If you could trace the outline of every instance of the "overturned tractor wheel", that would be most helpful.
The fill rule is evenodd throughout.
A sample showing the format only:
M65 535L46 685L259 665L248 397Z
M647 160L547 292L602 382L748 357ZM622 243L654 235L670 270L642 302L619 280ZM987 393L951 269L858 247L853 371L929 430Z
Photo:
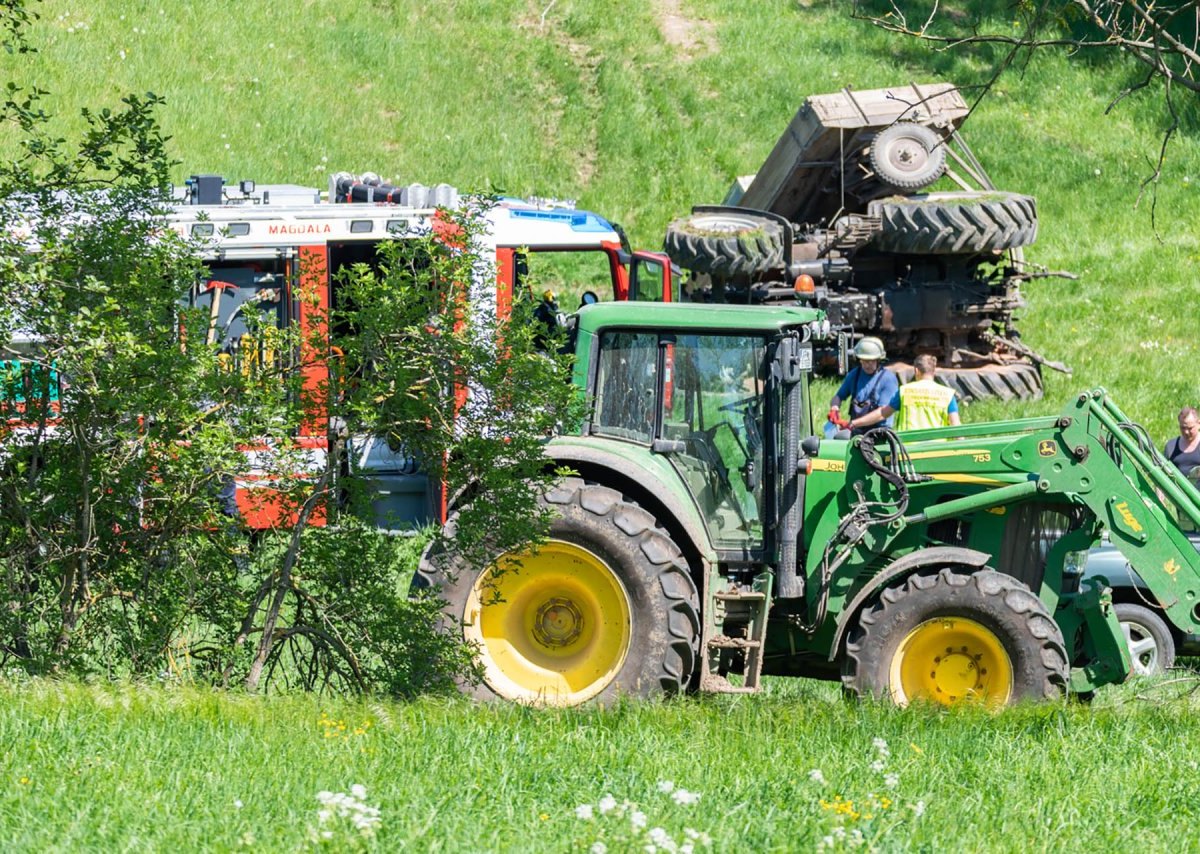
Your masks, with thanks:
M879 232L872 243L882 251L905 254L974 254L1018 248L1033 243L1037 234L1036 204L1033 197L1005 192L938 193L881 199L869 203L870 214L880 218Z
M695 214L673 222L668 226L664 243L664 250L674 263L687 270L726 279L746 279L783 265L783 228L778 222L758 216L728 212L708 212Z
M991 364L973 368L938 368L935 376L937 381L954 390L960 401L966 402L985 399L995 399L1007 401L1040 400L1043 395L1043 382L1039 367L1031 362L1017 361L998 365ZM888 367L898 376L902 383L910 382L914 376L914 369L910 363L890 363Z
M991 570L971 572L945 567L935 575L917 575L882 591L878 601L864 610L848 638L843 665L843 686L851 694L887 699L901 706L920 701L947 705L974 702L997 707L1024 701L1048 700L1062 697L1068 681L1068 663L1062 633L1039 598L1017 579Z
M902 192L911 192L930 185L940 178L945 171L946 161L946 146L938 133L929 127L911 122L898 122L879 132L871 142L869 161L878 178L891 187Z
M679 550L648 513L610 489L570 477L543 497L543 503L556 512L547 541L538 551L502 555L482 571L472 570L451 554L425 555L418 573L425 585L439 589L446 603L443 630L457 632L477 649L483 683L461 685L464 691L482 699L499 699L538 705L574 706L592 700L604 702L620 696L644 697L683 692L695 668L700 629L698 593Z

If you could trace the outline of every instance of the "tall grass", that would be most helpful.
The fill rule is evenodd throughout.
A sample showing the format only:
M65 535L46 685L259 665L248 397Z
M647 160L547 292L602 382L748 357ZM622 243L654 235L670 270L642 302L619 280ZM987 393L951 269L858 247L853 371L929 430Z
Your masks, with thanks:
M939 711L845 704L830 685L775 680L761 698L722 697L558 711L428 700L407 704L335 701L309 696L259 698L133 685L101 687L38 681L0 687L0 842L6 850L297 850L319 828L317 792L366 787L366 802L381 810L381 825L370 839L340 827L330 845L340 851L361 844L381 850L464 851L583 851L600 838L613 842L611 850L631 850L629 816L599 812L603 796L632 801L648 820L681 843L688 829L709 834L714 851L810 851L838 832L859 830L882 850L1176 850L1191 850L1200 809L1194 796L1195 743L1200 734L1196 703L1179 685L1159 682L1105 691L1093 708L1069 705L1017 709L995 715L976 710ZM697 804L679 805L657 785L666 781L701 796ZM593 805L593 819L577 818L576 807Z

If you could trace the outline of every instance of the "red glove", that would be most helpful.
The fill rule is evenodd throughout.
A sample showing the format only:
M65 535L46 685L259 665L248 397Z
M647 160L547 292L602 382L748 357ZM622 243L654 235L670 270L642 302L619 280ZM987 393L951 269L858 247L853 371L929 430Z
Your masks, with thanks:
M839 407L831 407L827 417L830 422L836 426L844 429L849 427L849 421L841 418Z

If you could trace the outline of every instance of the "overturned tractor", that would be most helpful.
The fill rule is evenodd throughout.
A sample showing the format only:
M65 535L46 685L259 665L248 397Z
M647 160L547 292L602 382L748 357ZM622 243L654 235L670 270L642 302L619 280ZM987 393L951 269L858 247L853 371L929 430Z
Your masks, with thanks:
M881 337L901 378L911 376L911 359L928 352L939 359L938 379L955 388L962 398L1036 399L1042 396L1041 366L1068 369L1039 355L1021 341L1014 313L1023 306L1020 283L1046 274L1025 263L1022 250L1036 239L1038 225L1034 197L997 190L957 131L970 110L951 83L809 96L756 175L739 178L722 206L703 206L668 227L664 246L674 262L691 274L683 297L692 301L811 305L823 309L842 334L841 348L828 348L817 360L827 371L838 368L837 353L859 336Z

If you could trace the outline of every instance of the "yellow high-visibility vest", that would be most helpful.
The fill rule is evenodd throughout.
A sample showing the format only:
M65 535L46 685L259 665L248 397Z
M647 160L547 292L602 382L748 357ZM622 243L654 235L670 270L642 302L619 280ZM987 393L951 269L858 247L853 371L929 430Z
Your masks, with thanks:
M912 430L946 426L950 423L947 408L954 397L954 391L930 379L915 381L899 388L900 404L896 419L896 430Z

